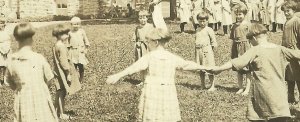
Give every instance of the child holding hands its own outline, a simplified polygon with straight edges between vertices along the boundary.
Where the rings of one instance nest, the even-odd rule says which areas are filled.
[[[196,33],[195,50],[195,54],[196,62],[201,65],[208,66],[215,66],[214,54],[213,49],[218,46],[217,45],[216,37],[213,29],[207,26],[208,22],[208,14],[204,12],[202,12],[197,15],[197,19],[199,24],[199,28],[197,28]],[[211,74],[209,74],[209,79],[212,84],[209,90],[210,91],[214,91],[215,89],[214,76]],[[200,71],[201,85],[202,88],[205,88],[205,72]]]
[[[68,34],[70,30],[66,26],[62,25],[57,25],[52,32],[52,35],[56,37],[58,39],[57,40],[54,47],[53,48],[53,54],[55,67],[54,70],[57,76],[57,81],[55,82],[56,90],[55,107],[57,111],[59,118],[64,119],[70,119],[70,116],[67,115],[63,113],[64,111],[65,99],[66,95],[70,95],[75,93],[76,92],[81,89],[81,85],[79,81],[79,76],[78,78],[77,72],[72,62],[71,63],[68,57],[68,50],[66,44],[68,40],[69,36]]]
[[[15,96],[14,107],[14,122],[58,122],[57,114],[53,105],[49,89],[47,85],[54,77],[51,68],[46,59],[42,55],[37,53],[32,50],[33,40],[33,36],[35,33],[35,31],[31,24],[27,23],[23,23],[16,25],[13,34],[16,39],[18,43],[18,50],[14,53],[8,57],[7,64],[6,81],[14,92]]]
[[[187,61],[167,51],[164,47],[171,37],[169,36],[168,32],[163,29],[155,28],[149,32],[146,36],[147,42],[150,52],[148,53],[136,62],[124,70],[116,74],[109,76],[106,82],[110,84],[116,83],[119,79],[127,75],[132,74],[139,71],[148,69],[148,73],[145,80],[140,99],[139,106],[139,121],[155,121],[168,122],[170,121],[175,122],[181,120],[179,104],[176,91],[175,82],[175,73],[176,69],[191,70],[200,70],[205,68],[193,62]]]
[[[71,20],[72,29],[69,33],[69,45],[70,59],[74,64],[75,68],[78,69],[80,78],[79,79],[81,83],[83,81],[84,73],[84,65],[88,65],[88,61],[86,57],[87,49],[90,45],[89,41],[85,32],[81,27],[81,19],[78,17],[73,17]]]
[[[135,61],[136,61],[149,52],[148,45],[145,43],[146,41],[145,37],[147,33],[148,32],[152,29],[154,28],[152,24],[150,24],[146,21],[148,21],[147,15],[148,17],[148,12],[145,10],[143,10],[139,12],[139,20],[140,24],[136,27],[135,32],[133,35],[132,41],[135,42],[134,48],[135,52]],[[144,79],[145,74],[146,76],[146,71],[141,71],[141,77],[143,81]]]
[[[272,43],[268,42],[268,37],[267,33],[268,31],[265,26],[256,23],[251,25],[247,37],[252,45],[254,46],[247,51],[241,56],[230,61],[219,67],[212,68],[212,72],[216,74],[221,72],[225,70],[232,69],[238,70],[242,69],[248,65],[253,73],[253,77],[254,79],[252,83],[251,97],[250,97],[247,110],[247,118],[251,121],[264,121],[285,122],[290,116],[291,118],[289,107],[287,94],[287,90],[285,82],[285,69],[289,60],[300,60],[300,50],[292,50]]]
[[[240,6],[236,8],[235,12],[236,16],[236,23],[234,23],[231,31],[230,38],[231,39],[233,40],[232,44],[231,57],[232,59],[237,58],[243,54],[244,53],[250,48],[250,44],[246,38],[246,34],[248,33],[248,30],[250,22],[247,21],[246,18],[245,18],[248,12],[246,6],[240,5]],[[246,95],[249,93],[250,87],[250,79],[251,75],[249,71],[248,73],[248,68],[245,67],[244,69],[237,70],[237,76],[239,88],[239,90],[235,93],[239,94]],[[246,73],[246,88],[244,91],[243,86],[243,77]]]

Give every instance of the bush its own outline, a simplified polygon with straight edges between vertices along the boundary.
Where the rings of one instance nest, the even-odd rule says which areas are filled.
[[[41,22],[52,21],[53,20],[53,16],[41,16],[39,17],[25,17],[20,20],[20,21],[27,22]],[[17,20],[12,20],[15,21]]]
[[[56,21],[69,20],[72,18],[70,16],[60,15],[54,15],[53,20]]]

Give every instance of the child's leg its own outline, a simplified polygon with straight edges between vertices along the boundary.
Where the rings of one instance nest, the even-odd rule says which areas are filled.
[[[217,29],[218,31],[221,27],[222,23],[220,22],[218,22],[217,25]]]
[[[291,103],[295,103],[296,102],[295,99],[294,93],[295,85],[295,81],[287,81],[288,87],[288,102]],[[299,86],[298,83],[297,85]]]
[[[201,88],[204,89],[205,89],[205,73],[204,72],[200,72]]]
[[[218,29],[218,23],[214,23],[214,31],[217,31]]]
[[[214,23],[208,23],[208,27],[212,28],[213,30]]]
[[[214,75],[209,75],[209,79],[211,83],[212,83],[210,89],[209,87],[208,91],[215,91],[216,90],[215,86]]]
[[[242,74],[238,72],[238,75],[237,75],[239,90],[235,93],[237,94],[241,94],[243,91],[243,74]]]
[[[251,81],[251,73],[247,73],[246,76],[246,87],[243,93],[241,94],[244,96],[248,95],[249,91],[250,91]]]
[[[79,74],[79,81],[82,83],[84,76],[84,65],[82,64],[78,64]]]
[[[228,34],[228,25],[223,25],[223,30],[224,34]]]
[[[180,26],[181,32],[184,32],[184,28],[185,24],[188,24],[185,22],[181,23]]]
[[[4,85],[4,81],[5,73],[5,67],[1,66],[0,68],[1,76],[2,79],[0,81],[0,86]]]
[[[58,116],[61,117],[63,116],[64,108],[65,101],[66,91],[63,89],[58,90],[56,92],[55,103],[54,105],[56,109]]]
[[[272,32],[276,32],[276,28],[277,24],[274,22],[272,22]]]

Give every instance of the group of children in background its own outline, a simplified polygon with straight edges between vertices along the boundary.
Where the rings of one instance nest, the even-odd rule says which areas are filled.
[[[256,11],[240,3],[234,10],[236,22],[232,27],[230,38],[233,41],[231,54],[232,60],[219,67],[215,66],[214,53],[218,45],[216,39],[213,29],[209,27],[209,22],[212,15],[207,11],[203,11],[195,15],[198,24],[196,29],[195,50],[195,62],[191,61],[187,61],[165,49],[166,44],[171,40],[170,32],[163,26],[154,25],[147,23],[147,19],[148,13],[142,10],[139,14],[140,25],[136,29],[133,38],[136,50],[136,62],[124,70],[108,77],[106,82],[110,84],[115,83],[124,76],[143,71],[143,86],[138,108],[139,108],[139,121],[168,121],[172,122],[177,121],[181,121],[180,110],[175,83],[175,69],[199,71],[201,79],[201,86],[205,88],[205,75],[208,74],[212,85],[208,91],[215,91],[214,75],[219,73],[225,70],[232,69],[238,72],[238,80],[240,90],[236,93],[248,94],[250,90],[251,95],[247,109],[247,118],[251,121],[266,121],[283,122],[288,120],[291,116],[289,108],[289,102],[294,102],[294,93],[295,80],[298,86],[299,84],[297,75],[300,68],[298,61],[300,60],[299,42],[300,28],[300,19],[294,15],[297,9],[297,3],[291,1],[282,3],[281,7],[285,14],[287,21],[283,30],[282,46],[268,42],[268,29],[264,25],[256,23],[251,23],[246,19],[250,11]],[[58,121],[58,118],[65,119],[69,119],[70,115],[64,114],[65,97],[75,93],[81,89],[81,84],[84,74],[84,67],[88,62],[85,55],[90,44],[84,30],[80,28],[80,18],[76,17],[71,19],[72,29],[67,28],[65,25],[58,25],[53,29],[52,34],[57,39],[53,49],[54,71],[54,75],[50,66],[45,58],[32,50],[34,39],[35,30],[30,23],[24,23],[18,24],[15,28],[13,34],[18,44],[18,48],[15,52],[11,53],[10,44],[10,38],[4,31],[0,31],[1,39],[0,43],[7,46],[0,46],[1,55],[5,63],[0,65],[0,67],[6,68],[5,75],[3,82],[7,83],[15,93],[14,114],[15,121],[38,121],[53,122]],[[48,86],[56,75],[56,97],[53,105]],[[243,75],[246,75],[247,86],[244,91],[242,84],[243,80]],[[286,73],[286,67],[290,61],[289,67]],[[252,82],[252,89],[250,89],[250,78]],[[286,79],[288,83],[288,90],[285,83]]]
[[[34,27],[29,23],[23,23],[19,24],[14,28],[13,35],[18,43],[18,49],[12,53],[10,46],[12,40],[9,35],[4,29],[6,24],[5,21],[1,21],[0,42],[0,50],[1,54],[0,58],[1,66],[0,66],[2,73],[5,73],[1,81],[1,85],[8,84],[15,94],[14,110],[15,112],[14,117],[14,121],[25,121],[55,122],[59,119],[71,119],[70,115],[65,114],[65,99],[66,95],[72,95],[80,90],[84,75],[84,67],[88,62],[88,61],[85,55],[89,46],[90,45],[84,30],[80,28],[81,20],[77,17],[73,17],[71,21],[72,29],[70,29],[64,25],[58,25],[53,29],[52,34],[57,40],[53,47],[54,73],[52,70],[46,59],[40,54],[32,50],[32,47],[34,42],[33,37],[36,31]],[[48,86],[54,82],[56,90],[55,101],[53,104]],[[51,80],[55,77],[58,80]]]
[[[241,5],[246,6],[248,11],[246,14],[245,19],[252,22],[258,22],[266,26],[268,30],[273,32],[282,31],[283,25],[286,21],[284,13],[281,9],[281,7],[286,0],[179,0],[178,11],[180,19],[181,24],[180,25],[181,32],[184,32],[184,28],[185,24],[189,23],[191,21],[196,31],[198,24],[197,20],[196,15],[202,12],[205,12],[209,14],[208,26],[214,29],[215,32],[223,28],[223,34],[226,35],[229,33],[229,29],[235,21],[236,17],[234,12],[237,7]]]
[[[185,60],[171,53],[164,48],[171,39],[169,32],[158,27],[150,28],[148,32],[139,35],[139,31],[135,32],[136,45],[143,43],[147,47],[137,61],[124,70],[116,74],[109,76],[106,82],[110,84],[116,83],[122,77],[141,71],[147,71],[140,99],[139,107],[139,121],[181,121],[179,106],[175,85],[175,69],[190,70],[198,70],[201,78],[201,86],[205,87],[204,80],[207,73],[212,84],[209,91],[215,90],[213,76],[225,70],[232,69],[238,72],[239,93],[246,95],[251,92],[246,113],[248,120],[253,121],[284,122],[288,121],[291,116],[289,104],[295,102],[294,93],[295,80],[299,87],[298,77],[300,66],[298,62],[300,59],[300,52],[298,49],[300,30],[300,18],[296,17],[295,13],[297,10],[297,3],[293,1],[288,1],[280,4],[281,10],[285,15],[287,21],[283,28],[282,46],[268,42],[268,26],[257,23],[248,21],[249,11],[256,11],[240,3],[234,10],[236,21],[233,25],[229,38],[233,41],[231,54],[232,60],[219,67],[215,66],[213,50],[217,48],[216,38],[213,29],[208,27],[209,23],[210,14],[204,11],[199,13],[195,16],[198,24],[196,31],[195,51],[196,63]],[[243,79],[243,75],[246,75],[247,84],[245,91],[242,85]],[[136,30],[147,29],[146,24],[141,23]],[[145,14],[141,12],[140,17],[145,18]],[[287,90],[286,81],[289,87]],[[250,83],[252,87],[250,90]],[[139,39],[144,38],[144,40]]]

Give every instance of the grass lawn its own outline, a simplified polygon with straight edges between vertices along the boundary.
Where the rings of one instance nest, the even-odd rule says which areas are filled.
[[[138,114],[137,110],[141,87],[135,86],[132,80],[128,80],[129,78],[125,78],[120,82],[114,85],[108,85],[104,83],[107,75],[120,71],[131,64],[134,59],[133,44],[130,40],[135,28],[135,24],[113,24],[109,25],[87,25],[83,26],[90,40],[91,46],[87,55],[90,62],[86,68],[85,78],[82,90],[76,94],[67,97],[66,106],[67,111],[75,117],[72,121],[78,121],[82,122],[93,121],[107,121],[116,122],[135,121]],[[234,94],[238,90],[237,85],[236,73],[232,71],[226,71],[215,77],[218,91],[210,92],[200,89],[200,77],[194,72],[186,72],[178,71],[176,77],[176,84],[181,111],[182,122],[203,121],[237,121],[235,122],[247,121],[245,114],[246,112],[247,97]],[[168,48],[170,51],[188,60],[194,60],[194,34],[178,34],[179,26],[171,23],[168,28],[171,30],[173,39],[169,43]],[[45,56],[53,67],[53,62],[51,49],[56,40],[51,35],[53,26],[40,28],[35,36],[34,49]],[[0,101],[0,121],[13,121],[13,93],[8,87],[2,87],[0,94],[2,98]],[[219,46],[215,52],[216,64],[219,65],[224,63],[230,59],[231,40],[228,39],[228,36],[217,36]],[[271,33],[270,36],[272,42],[279,44],[281,39],[281,33]],[[13,50],[17,49],[15,40],[13,43]],[[138,80],[137,74],[132,77]],[[50,87],[54,95],[54,87]],[[192,29],[191,25],[186,29]],[[207,88],[210,85],[207,81]]]

